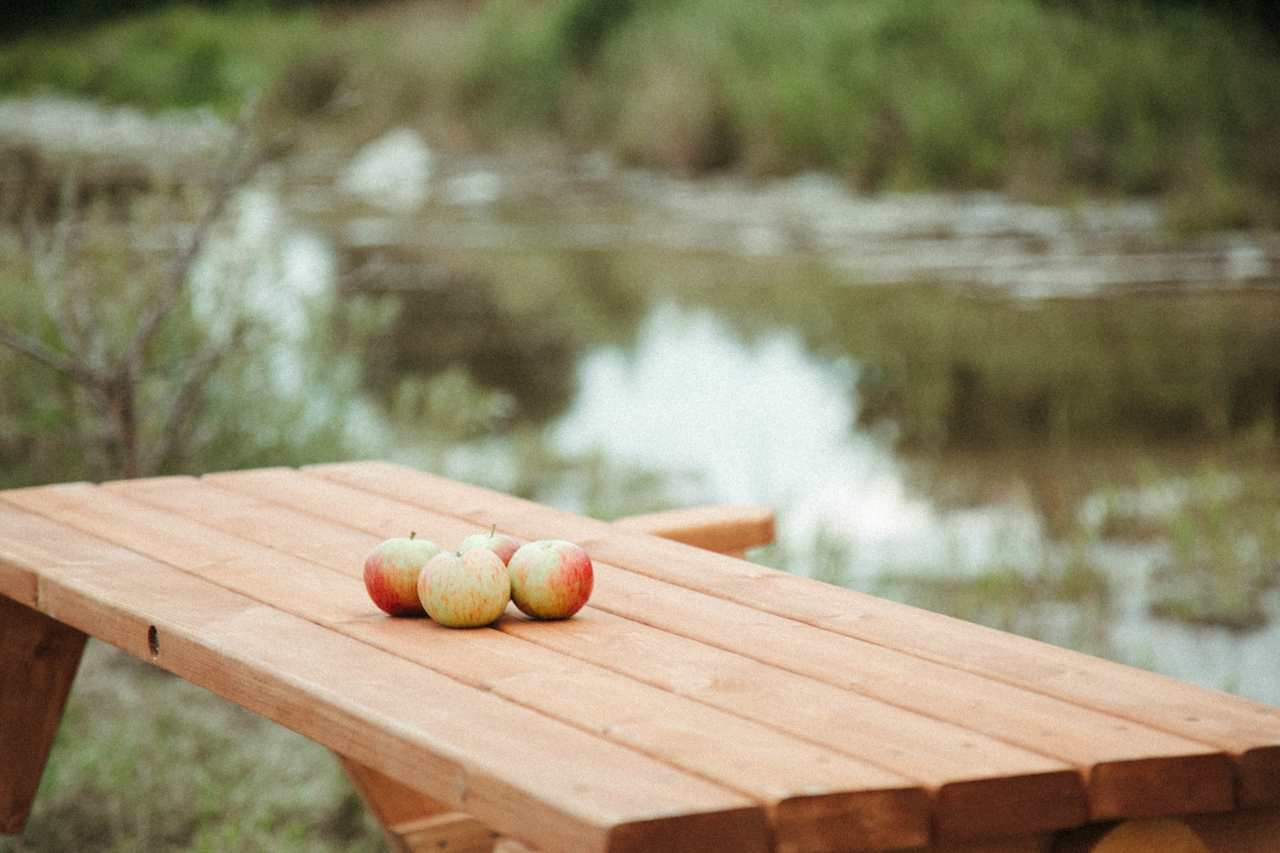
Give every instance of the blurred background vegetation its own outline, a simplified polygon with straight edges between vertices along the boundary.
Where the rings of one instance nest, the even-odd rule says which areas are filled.
[[[1273,154],[1280,139],[1280,19],[1271,3],[1001,1],[917,2],[810,0],[781,15],[770,2],[711,0],[524,2],[397,4],[327,4],[242,2],[113,4],[82,1],[41,5],[38,17],[10,19],[11,36],[0,47],[0,89],[12,92],[54,90],[153,109],[206,105],[233,115],[247,92],[274,85],[273,113],[310,114],[336,107],[350,123],[389,115],[414,117],[440,142],[524,146],[530,133],[552,134],[580,147],[606,146],[626,161],[694,172],[731,167],[759,177],[816,168],[836,172],[857,188],[999,188],[1027,198],[1063,200],[1079,193],[1163,194],[1192,228],[1276,222],[1280,172]]]
[[[384,456],[606,518],[699,502],[756,500],[779,508],[779,542],[754,559],[1280,704],[1280,223],[1280,14],[1275,3],[1132,0],[796,0],[630,0],[124,3],[64,0],[0,17],[0,487]],[[91,643],[28,833],[0,850],[379,849],[382,840],[325,750],[105,647]]]

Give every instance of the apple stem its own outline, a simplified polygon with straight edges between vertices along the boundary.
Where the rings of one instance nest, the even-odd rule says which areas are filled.
[[[492,523],[491,526],[490,532],[489,536],[492,537],[495,535],[496,529],[496,523]]]
[[[416,531],[411,531],[409,535],[409,539],[412,540],[416,538]]]

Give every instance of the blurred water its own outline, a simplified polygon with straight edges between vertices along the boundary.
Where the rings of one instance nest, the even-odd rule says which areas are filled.
[[[769,504],[783,509],[777,533],[790,570],[813,573],[808,547],[823,531],[847,542],[844,579],[856,588],[871,588],[881,572],[973,575],[994,562],[1034,565],[1049,545],[1040,516],[1024,501],[1012,499],[963,508],[942,508],[912,486],[907,463],[894,454],[889,440],[854,428],[856,399],[849,396],[856,364],[817,360],[783,329],[749,346],[740,343],[710,309],[684,310],[664,302],[652,309],[633,348],[603,347],[586,355],[579,364],[578,395],[569,410],[551,426],[552,440],[569,452],[600,448],[613,457],[661,471],[693,472],[702,488],[690,490],[685,499]],[[1087,645],[1125,661],[1276,704],[1280,702],[1280,622],[1246,634],[1151,618],[1146,585],[1154,555],[1141,549],[1099,545],[1091,555],[1116,587],[1114,610]],[[1038,634],[1048,639],[1071,642],[1072,634],[1046,624]],[[1180,489],[1170,483],[1174,502]]]
[[[737,340],[710,308],[686,310],[667,302],[653,307],[632,348],[603,347],[587,354],[578,366],[578,394],[570,409],[552,426],[553,441],[569,452],[600,448],[611,456],[653,469],[693,472],[701,488],[685,500],[761,503],[787,508],[778,534],[785,550],[801,553],[821,530],[835,531],[852,544],[848,569],[854,580],[868,581],[879,571],[944,565],[959,574],[982,568],[998,548],[1011,559],[1028,558],[1041,535],[1038,519],[1026,507],[1011,503],[943,512],[908,486],[905,467],[886,439],[856,428],[855,363],[814,359],[794,334],[780,328],[749,347]]]

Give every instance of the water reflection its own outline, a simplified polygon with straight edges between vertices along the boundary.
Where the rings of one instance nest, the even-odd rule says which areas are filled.
[[[836,531],[851,544],[851,579],[866,583],[876,572],[949,564],[958,572],[986,565],[989,554],[999,549],[1015,560],[1040,533],[1034,514],[1018,504],[943,512],[909,489],[904,468],[885,437],[849,428],[856,420],[856,365],[849,359],[816,361],[795,331],[782,329],[749,345],[739,341],[709,307],[688,311],[666,301],[654,306],[633,349],[600,348],[580,362],[578,400],[553,431],[554,440],[566,451],[579,452],[594,447],[643,467],[696,473],[701,489],[686,500],[770,503],[787,508],[780,543],[790,552],[801,552],[823,530]],[[791,569],[812,572],[812,565],[792,565]]]
[[[1127,452],[1133,465],[1160,448],[1118,450],[1084,444],[1050,450],[1014,446],[924,460],[896,454],[893,434],[859,427],[859,376],[867,365],[854,359],[817,357],[804,333],[784,326],[743,339],[714,304],[692,305],[657,298],[633,347],[601,346],[579,362],[576,402],[554,426],[551,440],[568,453],[594,448],[638,466],[696,474],[680,500],[768,502],[783,509],[774,561],[788,569],[811,574],[1274,702],[1280,697],[1280,675],[1270,663],[1280,651],[1280,630],[1275,625],[1244,634],[1153,618],[1150,609],[1161,581],[1151,572],[1165,557],[1162,543],[1124,547],[1101,535],[1082,511],[1081,498],[1124,487],[1123,467],[1112,467]],[[1164,480],[1154,491],[1171,494],[1165,512],[1187,505],[1190,495],[1177,481]],[[1280,519],[1271,503],[1256,521],[1265,527]],[[1273,595],[1261,607],[1276,612]]]
[[[518,421],[539,425],[564,412],[575,396],[575,365],[587,349],[611,341],[629,342],[645,309],[642,293],[615,282],[608,254],[591,252],[568,253],[554,257],[527,281],[496,280],[484,271],[443,265],[421,250],[383,247],[373,251],[347,250],[344,286],[347,293],[394,297],[394,320],[387,334],[365,349],[367,385],[387,399],[405,375],[428,376],[459,367],[479,384],[505,393],[515,402]]]

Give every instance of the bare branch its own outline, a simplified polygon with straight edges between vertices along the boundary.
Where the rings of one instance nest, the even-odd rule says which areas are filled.
[[[68,268],[67,259],[74,228],[75,194],[78,186],[76,174],[73,168],[62,182],[59,199],[59,218],[48,241],[41,239],[30,213],[24,224],[31,261],[31,272],[45,296],[45,313],[55,325],[64,345],[76,348],[78,340],[63,291],[58,281]],[[0,343],[42,364],[69,376],[87,387],[95,388],[101,384],[102,376],[89,361],[85,352],[67,352],[52,348],[33,336],[23,333],[0,318]]]
[[[151,310],[141,318],[131,344],[121,360],[119,368],[122,373],[136,377],[140,372],[145,351],[162,323],[177,305],[187,284],[193,264],[198,259],[212,229],[220,218],[236,189],[243,185],[263,161],[258,157],[246,157],[250,125],[255,111],[251,103],[241,114],[228,152],[224,158],[209,206],[199,220],[187,245],[175,260],[168,279],[160,294],[151,304]]]
[[[68,355],[48,346],[41,341],[10,326],[4,322],[0,322],[0,343],[42,364],[66,375],[87,386],[97,386],[102,378],[93,370]]]
[[[251,323],[242,317],[236,324],[227,340],[208,344],[191,359],[177,392],[172,399],[162,432],[149,453],[142,468],[143,473],[153,473],[169,460],[176,451],[200,400],[200,395],[210,377],[226,357],[242,345],[250,330]]]
[[[36,229],[33,221],[28,220],[27,225],[32,270],[38,284],[45,297],[45,313],[55,325],[64,347],[70,350],[82,364],[93,365],[81,328],[77,321],[67,283],[74,246],[73,236],[76,232],[78,212],[76,208],[79,185],[77,167],[73,163],[61,182],[57,215],[48,238],[44,238]]]

